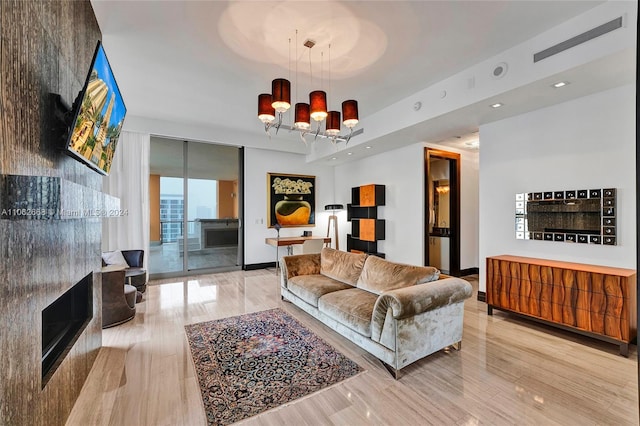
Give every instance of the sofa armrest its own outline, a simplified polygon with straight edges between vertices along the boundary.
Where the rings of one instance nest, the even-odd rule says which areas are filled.
[[[320,264],[321,260],[320,253],[313,253],[309,254],[306,254],[287,256],[282,257],[281,262],[282,280],[282,286],[286,287],[287,280],[293,277],[303,275],[313,275],[320,274]]]
[[[463,301],[472,296],[472,287],[470,283],[459,278],[452,277],[384,292],[377,298],[372,315],[371,330],[371,336],[373,340],[381,343],[390,348],[394,348],[396,343],[396,330],[395,321],[407,318],[445,306]]]
[[[387,312],[390,308],[394,319],[400,319],[409,317],[438,308],[439,307],[452,304],[469,298],[472,294],[472,285],[466,281],[459,278],[452,277],[444,279],[388,291],[381,294],[378,298],[375,305],[373,315],[373,323],[382,324],[387,316]]]

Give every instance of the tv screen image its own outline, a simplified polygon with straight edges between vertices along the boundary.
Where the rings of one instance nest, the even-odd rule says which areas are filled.
[[[92,168],[102,174],[108,175],[110,170],[126,112],[126,108],[105,53],[102,44],[98,42],[90,70],[80,97],[79,104],[75,106],[76,113],[71,127],[67,145],[67,151],[76,158],[84,162]]]

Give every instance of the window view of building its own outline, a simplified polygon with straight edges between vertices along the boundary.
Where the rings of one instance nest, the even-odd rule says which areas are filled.
[[[161,238],[163,243],[176,242],[177,238],[183,234],[183,220],[184,202],[182,194],[160,194],[160,211],[161,233]],[[161,186],[163,180],[168,178],[161,178]]]

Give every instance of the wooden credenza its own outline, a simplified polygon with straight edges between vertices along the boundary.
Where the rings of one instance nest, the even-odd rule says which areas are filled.
[[[637,336],[636,275],[635,270],[515,256],[503,255],[487,258],[486,279],[486,292],[489,316],[494,308],[519,314],[557,326],[619,345],[621,355],[628,356],[628,345]]]

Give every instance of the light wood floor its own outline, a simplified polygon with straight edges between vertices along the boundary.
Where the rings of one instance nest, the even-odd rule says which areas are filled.
[[[490,317],[486,313],[486,304],[476,301],[476,294],[466,302],[462,351],[436,353],[406,368],[402,379],[395,381],[375,358],[279,297],[279,283],[273,270],[228,273],[160,281],[149,287],[133,321],[103,331],[103,347],[68,420],[67,425],[206,425],[199,391],[183,328],[187,324],[278,307],[287,311],[328,342],[365,368],[366,372],[323,391],[242,422],[246,425],[363,425],[368,424],[387,425],[638,425],[637,352],[633,345],[629,359],[617,355],[617,346],[550,328],[499,312]],[[472,282],[477,290],[477,280],[472,278]]]

